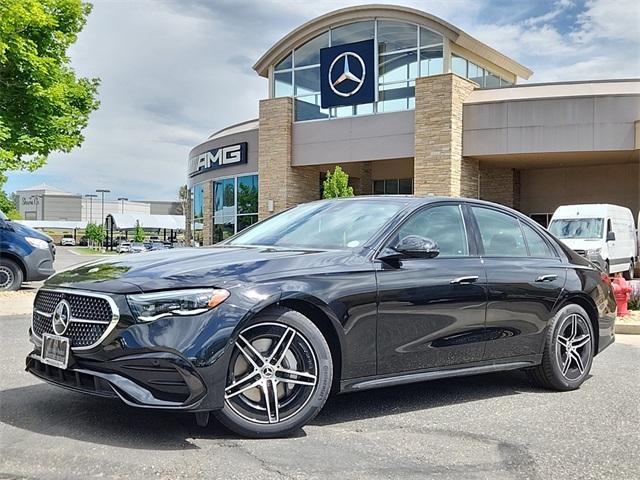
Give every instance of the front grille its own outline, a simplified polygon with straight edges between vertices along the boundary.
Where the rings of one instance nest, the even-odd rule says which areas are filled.
[[[86,292],[79,293],[62,290],[40,290],[36,296],[34,303],[34,308],[32,320],[32,331],[36,337],[41,338],[44,333],[54,334],[52,320],[53,312],[60,301],[65,300],[69,303],[71,316],[70,322],[63,336],[70,338],[72,348],[90,348],[96,345],[114,325],[118,318],[118,312],[114,302],[105,296]]]

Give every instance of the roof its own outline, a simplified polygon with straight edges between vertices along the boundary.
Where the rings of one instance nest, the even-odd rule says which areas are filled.
[[[257,129],[259,128],[259,119],[251,119],[243,122],[231,125],[215,132],[208,137],[208,140],[210,140],[234,134]]]
[[[63,229],[65,230],[82,229],[86,228],[88,221],[74,221],[52,220],[16,220],[15,222],[31,228],[38,229]]]
[[[136,214],[111,214],[106,217],[112,219],[114,223],[114,228],[120,230],[134,229],[139,221],[140,226],[144,228],[157,229],[162,229],[185,230],[186,220],[185,215],[158,215]]]
[[[380,4],[382,5],[362,5],[339,9],[316,18],[295,29],[285,36],[270,48],[255,64],[253,68],[260,76],[267,77],[269,66],[277,63],[291,50],[301,45],[324,31],[336,25],[380,17],[406,21],[432,28],[441,33],[451,41],[461,47],[471,51],[500,67],[522,78],[527,79],[533,74],[531,70],[469,35],[465,32],[438,17],[416,9],[401,6]]]
[[[532,84],[524,84],[506,87],[475,89],[465,100],[464,104],[485,103],[507,101],[574,97],[640,95],[640,79],[623,79],[621,80],[610,80],[576,81]]]
[[[49,185],[45,183],[40,184],[29,187],[23,188],[18,190],[18,192],[33,191],[41,191],[45,194],[58,195],[64,195],[73,196],[74,194],[64,191],[56,187]]]

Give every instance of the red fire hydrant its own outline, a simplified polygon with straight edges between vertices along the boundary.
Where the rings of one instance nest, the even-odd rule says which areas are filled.
[[[612,282],[612,286],[617,306],[617,312],[618,316],[624,316],[629,313],[627,307],[630,296],[632,289],[629,283],[620,275],[616,275]]]

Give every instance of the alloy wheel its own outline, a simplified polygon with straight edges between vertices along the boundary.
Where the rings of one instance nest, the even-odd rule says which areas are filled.
[[[0,290],[4,290],[9,288],[13,284],[14,280],[14,274],[12,270],[8,267],[0,264]]]
[[[318,379],[318,372],[316,355],[308,340],[297,330],[287,325],[273,322],[252,325],[242,331],[237,339],[232,353],[225,392],[225,402],[237,414],[249,421],[262,424],[272,424],[282,422],[296,415],[307,403],[314,393]]]
[[[558,364],[562,375],[567,379],[573,381],[577,380],[584,375],[589,364],[592,353],[591,335],[587,319],[576,313],[567,316],[558,329],[556,340],[557,347],[556,352]]]

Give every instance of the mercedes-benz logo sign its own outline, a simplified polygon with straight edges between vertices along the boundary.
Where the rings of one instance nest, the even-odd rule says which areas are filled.
[[[344,97],[348,97],[353,95],[358,92],[364,83],[366,71],[364,60],[357,54],[353,52],[343,52],[334,59],[330,65],[328,75],[328,79],[330,87],[335,94]],[[350,57],[360,63],[362,71],[361,77],[356,76],[350,71],[349,64]],[[347,80],[351,80],[356,85],[348,91],[339,90],[337,87]],[[341,75],[334,81],[332,75],[334,67],[339,68],[339,62],[343,59],[343,70]]]
[[[71,311],[70,304],[65,300],[61,300],[56,306],[52,318],[52,324],[54,332],[58,335],[63,335],[67,329],[71,318]]]

